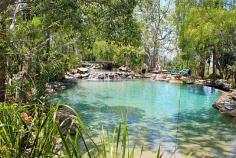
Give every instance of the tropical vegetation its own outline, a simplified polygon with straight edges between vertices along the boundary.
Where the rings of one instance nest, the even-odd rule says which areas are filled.
[[[0,157],[81,157],[85,154],[90,157],[94,156],[101,157],[134,157],[135,146],[131,151],[127,152],[126,140],[127,129],[126,124],[118,127],[112,136],[106,135],[98,145],[90,137],[77,112],[72,110],[75,114],[75,118],[71,118],[71,125],[76,127],[75,135],[66,134],[62,130],[63,122],[58,122],[57,113],[61,106],[47,107],[45,103],[47,85],[52,82],[62,80],[67,71],[80,65],[82,61],[111,61],[116,63],[120,66],[124,65],[136,71],[140,71],[143,63],[147,64],[150,70],[154,69],[157,64],[161,64],[164,69],[191,69],[195,77],[208,78],[223,78],[236,85],[236,2],[232,0],[169,0],[164,2],[160,0],[105,0],[101,1],[91,0],[59,0],[55,1],[47,0],[0,0],[0,103],[0,150]],[[92,147],[87,146],[88,139],[93,143]],[[156,157],[162,157],[159,149]],[[65,132],[70,132],[71,126]],[[79,147],[82,143],[83,150]]]

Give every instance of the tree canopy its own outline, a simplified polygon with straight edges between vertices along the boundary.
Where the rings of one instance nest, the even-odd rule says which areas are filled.
[[[196,70],[200,65],[199,74],[200,76],[204,77],[205,62],[213,60],[213,74],[217,74],[217,69],[220,76],[224,77],[228,64],[229,66],[234,59],[230,57],[235,53],[235,32],[236,24],[235,3],[230,1],[216,0],[200,1],[196,1],[192,0],[190,1],[180,0],[176,2],[176,12],[175,19],[178,30],[178,45],[181,50],[182,59],[186,61],[186,67],[190,67]]]
[[[0,86],[1,98],[6,95],[2,93],[7,89],[7,96],[12,97],[23,102],[28,100],[30,95],[35,95],[38,100],[43,96],[46,83],[60,79],[66,71],[76,66],[82,61],[108,60],[115,62],[119,65],[125,65],[135,70],[140,70],[141,65],[146,62],[152,70],[158,64],[162,64],[164,69],[166,60],[171,60],[168,53],[174,54],[178,52],[174,60],[169,64],[169,68],[189,68],[198,76],[205,77],[210,75],[211,71],[205,72],[206,68],[213,67],[213,76],[217,76],[231,80],[235,79],[233,64],[234,66],[236,45],[235,34],[236,23],[235,2],[232,0],[207,0],[203,1],[193,0],[177,0],[173,6],[172,1],[149,0],[139,1],[114,0],[110,1],[106,0],[102,1],[80,0],[63,0],[53,1],[47,0],[23,1],[18,0],[14,1],[1,1],[0,5],[1,17],[1,33],[0,44],[1,54],[0,58],[1,68]]]

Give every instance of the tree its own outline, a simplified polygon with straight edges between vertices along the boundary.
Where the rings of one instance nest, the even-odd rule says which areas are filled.
[[[6,19],[5,26],[10,29],[5,31],[8,35],[8,45],[6,58],[7,64],[2,64],[6,66],[6,71],[8,78],[7,83],[8,91],[7,95],[13,98],[17,101],[26,102],[29,100],[39,100],[45,94],[45,90],[47,83],[59,80],[67,70],[77,65],[81,59],[104,59],[111,60],[120,59],[122,65],[125,60],[130,62],[135,61],[135,64],[129,65],[136,65],[138,60],[142,58],[136,54],[141,43],[141,32],[137,21],[133,15],[133,11],[137,4],[137,1],[94,1],[80,0],[74,1],[60,0],[53,2],[50,0],[37,0],[35,1],[19,1],[8,8],[5,15]],[[105,47],[104,52],[102,47]]]
[[[154,68],[157,63],[160,63],[160,57],[161,53],[165,53],[170,51],[168,50],[174,48],[174,32],[175,32],[173,24],[172,26],[171,15],[172,8],[171,4],[171,0],[170,0],[165,3],[164,3],[159,0],[144,0],[140,5],[138,10],[137,13],[143,27],[141,28],[143,29],[142,36],[143,45],[148,61],[150,68]]]
[[[4,13],[9,5],[15,1],[13,0],[2,0],[0,3],[0,102],[4,102],[5,100],[5,89],[6,71],[6,46],[6,33],[4,19]]]
[[[232,36],[234,36],[235,28],[236,24],[235,21],[236,15],[234,11],[229,9],[228,8],[226,1],[220,0],[194,1],[196,0],[189,1],[181,0],[177,1],[176,8],[176,23],[178,30],[178,42],[179,48],[181,48],[183,59],[197,64],[198,65],[195,69],[201,77],[204,77],[205,64],[213,55],[213,73],[215,76],[218,70],[221,77],[224,77],[224,70],[226,67],[221,64],[222,57],[227,54],[235,51],[235,45],[233,44],[235,40]]]

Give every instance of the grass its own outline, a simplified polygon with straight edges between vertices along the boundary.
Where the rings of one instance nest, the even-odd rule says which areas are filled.
[[[0,158],[16,158],[25,157],[29,158],[42,157],[56,157],[81,158],[85,157],[94,158],[135,158],[135,154],[136,146],[134,145],[132,149],[129,148],[128,131],[126,122],[118,124],[118,128],[114,129],[113,134],[103,131],[100,137],[100,142],[96,144],[89,134],[89,131],[82,122],[78,113],[73,109],[67,106],[63,108],[69,108],[75,115],[75,117],[69,118],[61,122],[58,121],[57,114],[59,108],[56,106],[46,109],[44,105],[38,104],[27,106],[20,106],[16,104],[7,105],[0,103]],[[157,158],[161,158],[163,155],[159,146],[156,157]],[[75,133],[74,135],[69,134],[74,127]],[[143,147],[138,157],[142,158]]]

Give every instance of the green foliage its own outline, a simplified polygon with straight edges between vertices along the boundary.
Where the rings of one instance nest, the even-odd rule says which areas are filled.
[[[138,24],[136,19],[133,16],[133,11],[138,3],[138,1],[126,1],[118,0],[116,1],[108,2],[104,4],[104,8],[101,12],[102,20],[100,26],[102,37],[104,37],[106,41],[113,41],[118,45],[122,44],[125,45],[139,46],[141,41],[141,31]]]
[[[224,60],[223,55],[224,57],[227,53],[230,57],[235,50],[235,39],[232,37],[236,27],[236,17],[235,10],[231,9],[231,3],[223,0],[219,0],[197,1],[193,0],[189,1],[181,0],[176,2],[175,22],[177,26],[178,30],[178,45],[181,49],[182,59],[188,62],[187,66],[193,70],[198,71],[203,71],[198,68],[214,55],[213,73],[217,67],[221,76],[223,76],[223,72],[225,72],[227,68],[226,64],[218,64]],[[227,58],[232,60],[234,58]]]
[[[40,105],[35,105],[31,107],[16,105],[18,104],[8,105],[0,104],[0,114],[1,112],[0,121],[0,157],[40,157],[42,156],[51,157],[56,148],[59,143],[59,138],[57,135],[57,131],[55,127],[56,123],[55,113],[56,109],[52,108],[52,109],[48,111],[47,115],[42,113]],[[27,115],[29,110],[33,117]]]
[[[88,129],[84,126],[78,113],[73,109],[67,106],[63,106],[63,108],[71,111],[75,116],[71,116],[59,123],[57,118],[58,110],[58,106],[54,106],[49,108],[45,108],[45,105],[38,104],[26,106],[20,106],[16,104],[7,105],[5,104],[0,104],[0,157],[9,157],[13,158],[24,157],[72,157],[70,158],[79,157],[99,157],[104,158],[108,157],[115,158],[135,158],[134,152],[136,148],[134,146],[130,155],[129,149],[130,150],[127,144],[128,140],[128,134],[127,125],[125,122],[116,129],[112,135],[103,133],[100,137],[101,141],[96,143],[93,140]],[[160,147],[157,153],[157,158],[161,158],[163,154],[160,154]],[[72,128],[75,128],[75,135],[70,135]],[[143,149],[142,148],[140,155],[141,158]],[[92,145],[88,144],[92,143]]]
[[[13,10],[18,7],[9,7],[6,13],[6,27],[12,29],[7,32],[8,50],[8,54],[7,59],[9,64],[6,67],[9,79],[14,80],[13,75],[19,76],[17,81],[20,88],[13,88],[7,92],[9,96],[16,96],[15,93],[20,93],[19,98],[23,97],[27,99],[36,97],[38,100],[44,95],[45,89],[45,85],[49,82],[60,80],[65,72],[69,69],[78,66],[82,60],[108,60],[115,61],[120,65],[124,65],[128,61],[132,68],[140,64],[141,58],[138,50],[141,43],[141,31],[137,22],[133,15],[133,11],[137,4],[137,1],[119,1],[91,2],[82,0],[76,1],[70,1],[60,0],[53,2],[46,0],[37,0],[32,3],[27,3],[26,10],[23,12],[24,7],[19,10]],[[17,84],[12,84],[7,87],[12,87]],[[35,94],[31,91],[35,88]],[[25,95],[30,94],[30,97]]]
[[[42,26],[41,18],[37,17],[33,17],[32,21],[32,25],[35,27],[39,27]]]
[[[96,55],[96,60],[99,60],[112,61],[113,57],[113,55],[110,51],[108,44],[104,41],[96,41],[94,44],[93,49],[93,53],[95,57]]]
[[[129,46],[123,45],[118,45],[114,42],[110,43],[110,44],[104,41],[96,41],[94,44],[92,54],[95,60],[106,61],[112,61],[116,63],[120,66],[125,65],[133,69],[138,70],[141,66],[141,65],[144,61],[144,54],[142,49],[133,46],[127,45]]]

